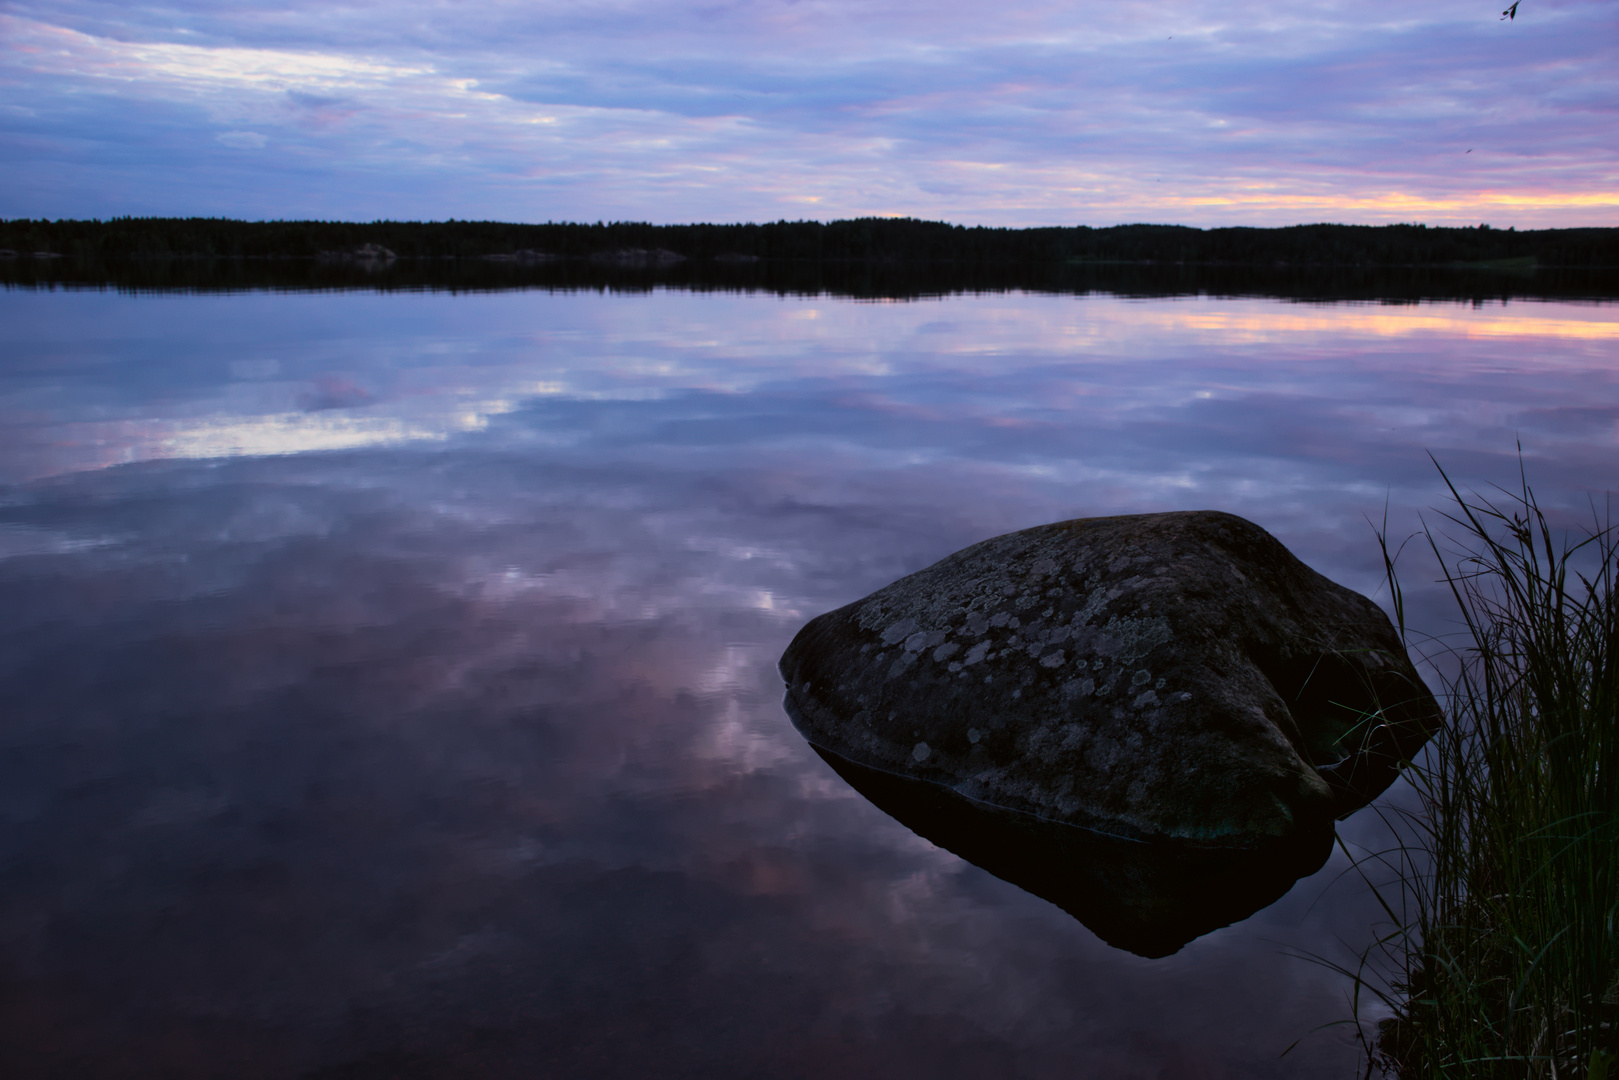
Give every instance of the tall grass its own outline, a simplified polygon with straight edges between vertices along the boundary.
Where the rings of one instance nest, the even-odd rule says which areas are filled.
[[[1355,971],[1357,1011],[1364,991],[1381,999],[1390,1012],[1368,1044],[1368,1077],[1375,1065],[1401,1080],[1421,1078],[1619,1078],[1619,964],[1619,596],[1619,537],[1610,521],[1595,519],[1583,539],[1567,540],[1549,523],[1528,483],[1490,498],[1462,493],[1440,469],[1453,501],[1438,531],[1425,523],[1423,535],[1442,568],[1466,632],[1437,659],[1448,722],[1404,773],[1418,797],[1415,809],[1385,810],[1402,842],[1375,857],[1396,873],[1377,893],[1393,924]],[[1401,635],[1405,635],[1404,601],[1385,532],[1379,535]],[[1378,983],[1367,974],[1371,960],[1394,972]]]

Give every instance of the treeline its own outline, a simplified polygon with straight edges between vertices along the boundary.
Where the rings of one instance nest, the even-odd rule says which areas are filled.
[[[127,293],[227,293],[249,291],[491,292],[512,290],[646,292],[664,289],[901,300],[949,295],[1024,292],[1134,296],[1256,296],[1309,302],[1368,301],[1387,303],[1458,301],[1480,304],[1532,300],[1583,300],[1605,302],[1619,299],[1619,268],[1545,268],[1519,271],[1445,266],[1254,265],[1080,261],[1036,264],[820,260],[763,260],[748,262],[693,259],[665,265],[574,259],[536,261],[466,258],[378,261],[283,258],[133,258],[104,260],[0,258],[0,289],[112,289]]]
[[[1270,229],[1129,225],[1109,227],[988,228],[894,218],[737,224],[656,225],[641,223],[370,222],[271,221],[255,222],[208,218],[118,218],[107,220],[0,220],[0,249],[26,258],[40,252],[93,261],[171,257],[254,258],[313,258],[348,255],[368,244],[384,248],[400,259],[478,258],[530,253],[563,259],[599,258],[626,251],[665,251],[689,260],[787,260],[1028,265],[1081,262],[1172,263],[1223,265],[1430,266],[1495,263],[1521,267],[1619,267],[1619,228],[1591,228],[1515,231],[1476,227],[1309,225]]]

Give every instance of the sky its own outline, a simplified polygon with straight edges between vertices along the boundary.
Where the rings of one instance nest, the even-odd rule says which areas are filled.
[[[1406,222],[1528,228],[1619,224],[1619,8],[1612,0],[1523,0],[1514,20],[1501,19],[1502,0],[1434,0],[1418,5],[1338,0],[1189,0],[1185,2],[805,0],[478,0],[207,0],[0,0],[0,217],[206,216],[349,219],[718,222],[890,215],[1003,226],[1163,222],[1199,226]]]

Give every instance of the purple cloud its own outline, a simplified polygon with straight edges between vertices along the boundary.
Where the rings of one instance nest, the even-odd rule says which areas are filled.
[[[299,394],[297,400],[298,407],[308,412],[359,407],[372,403],[375,399],[373,395],[362,386],[350,379],[338,376],[321,376],[314,381],[312,386]]]
[[[591,5],[443,4],[122,5],[86,0],[7,4],[0,15],[0,150],[11,165],[0,214],[56,216],[139,213],[432,218],[733,220],[897,214],[992,224],[1181,222],[1200,225],[1402,220],[1528,227],[1619,222],[1611,128],[1619,95],[1619,12],[1596,0],[1541,0],[1506,24],[1477,0],[1448,0],[1414,15],[1344,2],[1055,5],[777,3],[695,6],[650,0]]]

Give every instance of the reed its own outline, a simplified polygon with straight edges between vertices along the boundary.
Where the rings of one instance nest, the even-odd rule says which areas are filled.
[[[1465,631],[1437,657],[1447,722],[1404,774],[1417,795],[1415,808],[1382,810],[1400,841],[1387,851],[1357,857],[1357,867],[1371,884],[1370,862],[1385,868],[1375,889],[1392,927],[1362,957],[1355,979],[1356,1025],[1366,1043],[1367,1066],[1404,1080],[1435,1078],[1530,1078],[1606,1080],[1619,1074],[1619,967],[1619,613],[1619,538],[1611,522],[1596,516],[1582,539],[1567,539],[1551,525],[1520,469],[1520,488],[1488,499],[1461,491],[1440,468],[1453,501],[1438,532],[1425,521],[1422,536],[1439,562]],[[1385,530],[1379,534],[1399,628],[1405,635],[1404,602]],[[1388,1014],[1368,1037],[1358,1022],[1368,999],[1381,1000]]]

